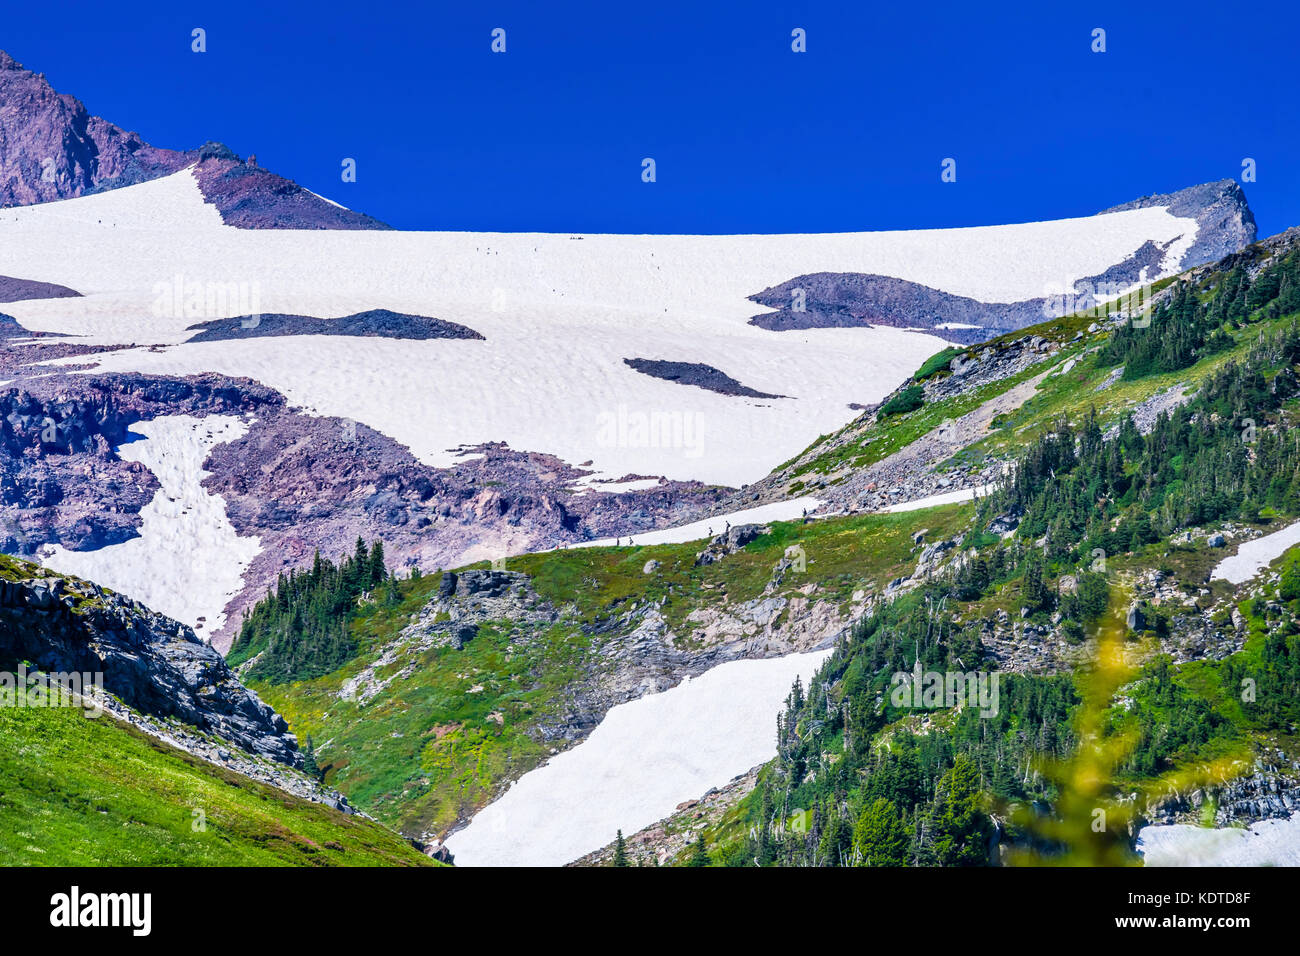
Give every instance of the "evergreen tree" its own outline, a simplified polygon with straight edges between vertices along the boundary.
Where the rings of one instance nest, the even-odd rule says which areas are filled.
[[[853,830],[853,847],[860,866],[886,867],[907,865],[910,839],[894,802],[878,797],[859,816]]]
[[[695,841],[692,854],[688,861],[687,865],[691,867],[707,867],[711,865],[711,860],[706,847],[703,834],[701,832]]]
[[[978,768],[965,754],[958,756],[949,770],[942,777],[937,788],[935,806],[930,818],[931,845],[930,850],[936,863],[943,866],[987,865],[989,843],[993,830],[992,821],[983,810]]]

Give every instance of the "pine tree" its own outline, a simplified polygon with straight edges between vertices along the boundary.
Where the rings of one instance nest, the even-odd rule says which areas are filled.
[[[313,740],[310,734],[307,735],[305,744],[302,752],[304,760],[303,771],[310,776],[318,778],[322,776],[315,757]]]
[[[957,756],[952,767],[942,776],[937,788],[934,808],[930,818],[931,844],[930,849],[936,864],[944,866],[962,866],[983,865],[987,863],[989,842],[992,832],[992,821],[983,810],[978,768],[970,758],[962,754]]]
[[[626,850],[625,840],[621,828],[617,832],[612,866],[619,867],[626,867],[630,866]]]
[[[706,867],[710,866],[712,862],[707,851],[703,834],[699,834],[695,843],[692,854],[687,864],[690,867]]]
[[[378,586],[387,576],[387,572],[382,541],[376,540],[373,545],[370,555],[368,579],[371,586]]]
[[[860,815],[853,829],[853,846],[859,866],[887,867],[908,865],[909,836],[893,802],[882,798],[877,798]]]

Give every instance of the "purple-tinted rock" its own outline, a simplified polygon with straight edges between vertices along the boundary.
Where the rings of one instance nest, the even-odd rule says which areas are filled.
[[[227,225],[245,228],[318,229],[387,229],[384,223],[328,202],[295,183],[245,161],[222,144],[210,143],[189,151],[154,148],[138,135],[91,114],[77,98],[56,92],[43,75],[26,70],[8,54],[0,50],[0,206],[19,206],[65,199],[149,181],[191,167],[206,201],[216,205]]]

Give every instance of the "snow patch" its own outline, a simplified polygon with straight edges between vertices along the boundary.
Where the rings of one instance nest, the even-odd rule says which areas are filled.
[[[1195,222],[1155,207],[1069,220],[961,229],[807,235],[671,236],[515,234],[329,230],[246,230],[225,226],[215,206],[205,203],[190,170],[139,185],[51,204],[0,210],[0,239],[9,272],[78,289],[83,298],[23,302],[7,309],[31,330],[81,335],[86,345],[139,345],[93,358],[103,371],[182,375],[210,372],[254,378],[312,412],[357,420],[409,447],[420,461],[439,468],[456,464],[453,449],[496,441],[591,466],[604,479],[637,474],[736,486],[755,481],[847,421],[849,404],[879,401],[911,370],[948,343],[939,336],[884,327],[775,333],[748,324],[760,307],[747,297],[803,273],[846,272],[888,275],[988,302],[1020,301],[1106,270],[1145,244],[1195,234]],[[178,316],[155,308],[158,285],[169,286],[179,275],[186,282],[256,291],[261,312],[335,317],[379,307],[458,322],[486,339],[414,342],[322,336],[186,344],[193,323],[239,313]],[[722,368],[750,388],[791,399],[768,402],[691,389],[638,373],[622,362],[628,355],[655,355]],[[681,422],[680,434],[654,435],[656,418]]]
[[[732,661],[666,691],[613,707],[587,740],[526,775],[446,842],[461,866],[560,866],[613,841],[619,828],[628,835],[671,814],[679,803],[695,798],[774,756],[775,717],[796,676],[806,682],[831,652],[827,650],[778,658]]]
[[[152,501],[141,510],[139,537],[93,551],[69,551],[58,545],[48,547],[41,561],[46,567],[91,581],[132,598],[157,611],[194,628],[201,636],[213,633],[225,624],[225,604],[244,587],[243,575],[261,549],[258,537],[238,537],[227,516],[223,497],[207,493],[201,482],[210,474],[201,468],[212,446],[241,438],[249,427],[238,417],[177,415],[136,423],[131,429],[144,439],[124,444],[116,450],[122,459],[142,463],[152,471],[162,486]]]
[[[902,503],[892,505],[879,509],[879,513],[897,513],[906,512],[973,500],[976,496],[985,496],[997,487],[993,485],[984,485],[929,496]]]
[[[1285,820],[1271,819],[1255,823],[1248,828],[1206,828],[1183,824],[1145,826],[1139,832],[1137,850],[1143,855],[1146,866],[1160,867],[1181,866],[1300,866],[1300,812]]]
[[[1236,554],[1223,559],[1211,572],[1211,579],[1223,579],[1234,585],[1241,584],[1251,579],[1261,570],[1291,547],[1300,543],[1300,521],[1276,532],[1241,544]]]
[[[801,518],[806,510],[809,514],[822,504],[820,500],[809,497],[801,497],[719,515],[672,528],[644,532],[631,535],[630,539],[637,545],[677,544],[710,537],[722,533],[729,522],[733,525],[795,520]],[[571,545],[571,547],[595,547],[616,546],[622,538],[605,538]]]

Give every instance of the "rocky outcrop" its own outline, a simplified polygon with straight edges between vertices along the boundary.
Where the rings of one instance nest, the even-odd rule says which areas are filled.
[[[954,342],[978,342],[1008,330],[1043,321],[1045,298],[1012,303],[990,303],[952,294],[904,279],[876,274],[846,273],[818,273],[799,276],[750,296],[750,300],[777,310],[752,317],[750,324],[774,332],[819,328],[869,327],[876,325],[931,330]]]
[[[1253,823],[1271,819],[1287,819],[1300,810],[1300,762],[1288,756],[1284,751],[1264,749],[1255,757],[1253,766],[1245,766],[1245,771],[1223,783],[1170,794],[1152,799],[1140,812],[1139,823],[1173,824],[1203,822],[1207,803],[1212,806],[1214,824],[1220,827]]]
[[[1186,188],[1173,193],[1149,196],[1105,210],[1101,214],[1151,207],[1164,207],[1173,216],[1194,218],[1198,225],[1196,240],[1181,259],[1180,270],[1215,262],[1250,245],[1256,238],[1256,222],[1240,185],[1230,178]]]
[[[624,363],[635,370],[654,377],[687,385],[691,385],[721,394],[731,396],[770,399],[778,399],[786,396],[764,393],[748,387],[716,368],[707,364],[637,358],[625,358]]]
[[[532,628],[549,625],[559,618],[558,611],[533,591],[527,575],[505,571],[473,569],[459,572],[444,572],[440,581],[437,597],[422,609],[417,620],[402,631],[401,639],[418,641],[422,647],[449,646],[459,650],[477,635],[479,626],[488,622],[510,620],[514,625]]]
[[[89,673],[102,675],[103,689],[131,708],[151,717],[180,721],[257,756],[293,767],[302,766],[302,758],[284,720],[237,680],[219,653],[197,638],[190,628],[96,585],[48,574],[38,566],[0,557],[0,666],[9,671],[25,660],[29,667],[52,673]]]
[[[247,338],[322,335],[420,340],[452,338],[482,340],[483,335],[465,326],[436,318],[394,312],[384,309],[376,309],[332,319],[325,319],[302,315],[268,314],[217,319],[191,326],[189,330],[199,330],[188,341],[192,343]]]
[[[424,651],[445,646],[459,651],[478,636],[480,626],[509,622],[515,642],[526,642],[561,618],[561,612],[535,592],[527,575],[507,571],[472,569],[463,571],[443,573],[435,596],[423,607],[415,620],[401,631],[376,659],[342,685],[340,697],[365,703],[383,691],[390,684],[408,677],[422,663]],[[402,667],[395,669],[391,666],[400,662]]]
[[[714,563],[740,550],[762,535],[771,533],[772,527],[755,524],[743,524],[727,528],[724,532],[713,537],[705,549],[698,553],[694,562],[696,567]]]
[[[295,183],[243,160],[222,144],[209,143],[192,150],[179,151],[152,147],[138,135],[92,114],[73,96],[57,93],[43,75],[26,70],[8,54],[0,50],[0,206],[16,206],[60,200],[149,181],[192,167],[205,200],[215,205],[228,225],[244,228],[387,229],[383,223],[324,200]]]
[[[61,285],[0,275],[0,303],[6,303],[31,300],[57,298],[80,297],[81,293]],[[0,315],[0,320],[10,317]],[[0,336],[4,331],[0,330]]]
[[[798,276],[750,296],[751,300],[775,310],[751,318],[750,324],[773,331],[881,325],[932,331],[951,341],[969,345],[1113,298],[1106,290],[1129,288],[1159,275],[1174,240],[1161,245],[1148,240],[1128,256],[1099,273],[1076,280],[1070,296],[1043,296],[1012,302],[987,302],[951,293],[892,276],[856,273],[817,273]],[[1219,260],[1255,241],[1256,225],[1241,188],[1230,179],[1187,188],[1174,193],[1147,197],[1104,211],[1110,213],[1160,206],[1175,216],[1197,220],[1197,238],[1172,271],[1179,271]]]
[[[122,542],[136,535],[140,509],[152,499],[159,485],[145,466],[121,459],[114,449],[131,439],[131,424],[161,414],[238,413],[281,403],[280,395],[257,384],[204,375],[181,381],[130,374],[99,377],[93,380],[78,376],[37,378],[0,391],[0,541],[0,551],[31,556],[41,544],[58,543],[74,550],[93,549]]]

